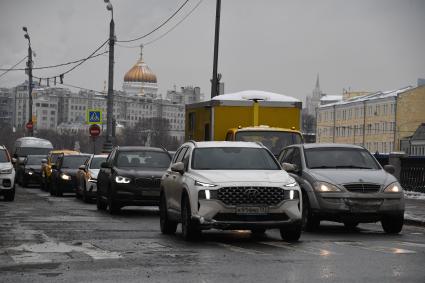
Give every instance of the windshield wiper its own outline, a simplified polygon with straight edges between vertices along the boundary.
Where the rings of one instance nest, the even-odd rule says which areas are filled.
[[[361,166],[349,165],[341,165],[339,166],[335,166],[335,168],[349,168],[364,169],[373,169],[373,168]]]
[[[334,166],[329,166],[321,165],[323,166],[319,166],[309,167],[309,169],[316,169],[331,168],[337,168]]]

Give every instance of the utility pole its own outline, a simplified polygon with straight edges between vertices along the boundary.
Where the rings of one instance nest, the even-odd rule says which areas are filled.
[[[33,118],[32,120],[33,114],[32,107],[33,103],[32,92],[32,64],[33,66],[32,57],[32,50],[31,46],[30,37],[28,33],[27,27],[23,27],[23,30],[25,33],[24,37],[28,40],[28,59],[27,63],[28,83],[28,84],[29,106],[28,104],[29,112],[29,118],[27,126],[29,136],[33,136]]]
[[[107,3],[107,10],[111,11],[111,16],[109,38],[109,60],[108,83],[107,107],[107,123],[106,140],[103,146],[103,152],[111,152],[113,144],[112,137],[113,119],[114,121],[113,114],[113,101],[114,97],[113,90],[113,84],[114,76],[113,72],[114,64],[114,55],[115,33],[115,27],[113,17],[113,7],[109,0],[105,0],[105,3]]]
[[[212,83],[211,90],[211,98],[218,95],[218,86],[220,78],[218,77],[217,70],[218,57],[219,39],[220,19],[221,4],[221,0],[217,0],[216,9],[215,33],[214,44],[214,54],[213,69],[213,73],[211,83]]]

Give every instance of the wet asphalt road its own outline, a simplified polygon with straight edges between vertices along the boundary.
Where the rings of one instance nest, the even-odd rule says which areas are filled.
[[[174,236],[164,236],[159,232],[158,208],[125,208],[120,215],[112,216],[104,212],[97,212],[95,204],[86,204],[72,196],[60,198],[51,196],[37,188],[18,189],[15,202],[0,202],[0,282],[405,282],[425,282],[425,227],[405,226],[400,235],[386,235],[379,224],[360,225],[358,230],[348,231],[340,224],[325,223],[316,233],[303,233],[299,243],[291,244],[281,241],[277,230],[269,230],[263,238],[255,238],[247,231],[209,231],[204,233],[201,241],[194,243],[185,243],[179,232]]]

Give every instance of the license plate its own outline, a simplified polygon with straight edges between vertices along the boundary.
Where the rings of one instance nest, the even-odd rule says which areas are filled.
[[[239,206],[241,207],[236,207],[236,214],[247,215],[260,215],[267,214],[268,212],[268,207],[261,207],[243,206]]]

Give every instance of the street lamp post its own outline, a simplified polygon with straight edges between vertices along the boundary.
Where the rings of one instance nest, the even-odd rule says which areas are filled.
[[[115,26],[113,18],[113,7],[109,0],[104,0],[105,3],[107,3],[107,10],[111,11],[111,16],[109,38],[109,60],[108,83],[107,107],[107,125],[106,138],[105,142],[103,146],[103,152],[111,152],[113,143],[112,139],[113,117],[113,101],[114,97],[113,90],[113,82],[114,76],[113,72],[114,64],[114,55],[115,33]]]
[[[25,33],[24,37],[28,40],[28,58],[27,65],[28,81],[28,85],[29,105],[29,118],[28,122],[29,126],[27,126],[29,136],[33,136],[33,121],[32,116],[33,118],[32,107],[33,103],[32,94],[32,63],[33,65],[32,58],[32,53],[30,37],[28,33],[27,27],[23,27],[23,30]]]
[[[219,91],[219,81],[221,77],[217,73],[218,58],[219,40],[220,19],[221,5],[221,0],[217,0],[216,5],[216,14],[215,27],[214,48],[213,69],[213,74],[211,82],[212,83],[211,90],[211,98],[212,98],[218,95]]]

